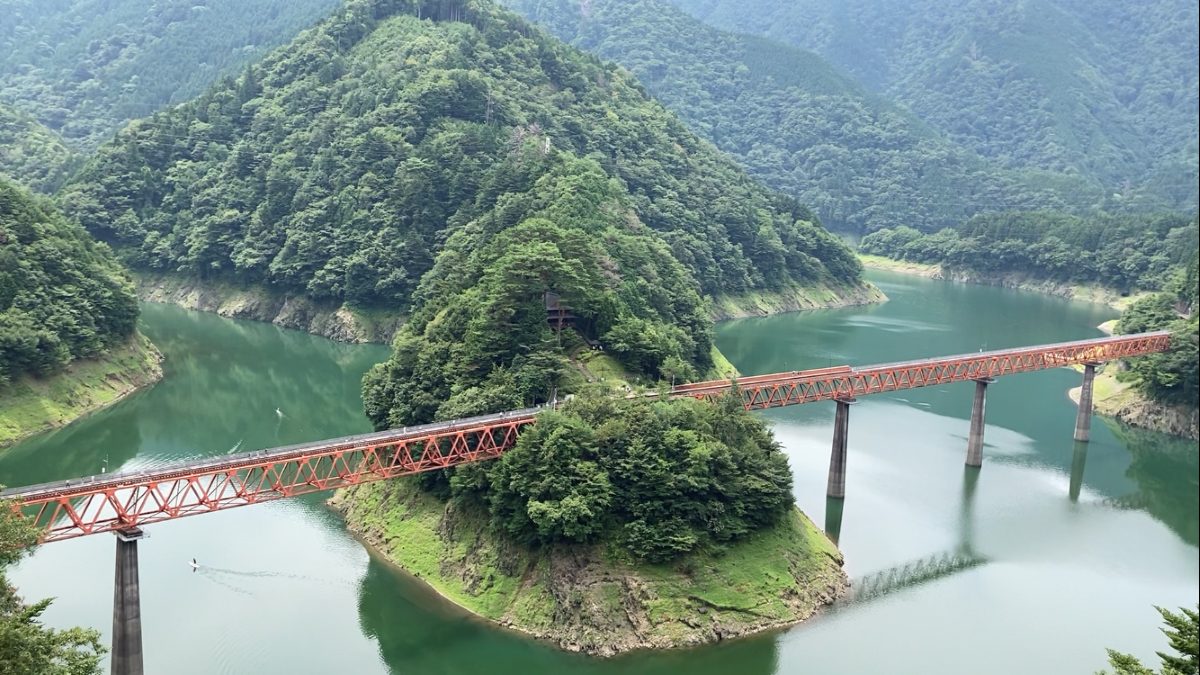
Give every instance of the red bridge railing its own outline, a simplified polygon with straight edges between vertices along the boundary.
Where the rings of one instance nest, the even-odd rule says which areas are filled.
[[[33,520],[48,542],[147,525],[162,521],[496,458],[515,445],[520,429],[535,422],[540,407],[517,411],[209,459],[189,461],[141,472],[106,474],[7,490],[0,495],[14,510]],[[855,368],[847,366],[687,384],[675,388],[670,395],[708,400],[736,390],[747,409],[769,408],[1007,375],[1070,365],[1104,361],[1162,351],[1169,347],[1170,333],[1158,332]]]
[[[1096,363],[1163,351],[1170,346],[1170,332],[1148,333],[970,354],[853,368],[846,366],[744,378],[736,381],[738,393],[747,409],[760,409],[801,404],[833,399],[849,399],[877,393],[989,378],[1066,366]],[[714,399],[730,391],[735,381],[715,380],[676,387],[672,394],[706,400]]]
[[[191,461],[140,472],[107,474],[4,491],[0,496],[45,532],[44,543],[99,533],[117,531],[177,518],[371,482],[493,458],[512,448],[522,427],[534,423],[538,408],[301,445],[239,454],[212,460]]]

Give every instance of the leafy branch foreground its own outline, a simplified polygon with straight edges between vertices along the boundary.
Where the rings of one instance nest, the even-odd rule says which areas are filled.
[[[30,553],[37,536],[36,530],[26,521],[7,509],[0,509],[0,675],[91,675],[99,672],[100,661],[106,650],[99,642],[100,634],[95,629],[75,628],[57,631],[42,624],[41,617],[52,601],[48,599],[27,605],[17,594],[4,575],[5,569]]]
[[[1179,615],[1156,605],[1156,610],[1161,614],[1167,627],[1160,628],[1168,638],[1173,654],[1156,651],[1162,662],[1161,675],[1197,675],[1200,671],[1200,612],[1181,607]],[[1113,675],[1156,675],[1153,670],[1144,666],[1138,659],[1129,654],[1108,649],[1110,666],[1114,669]],[[1106,675],[1108,671],[1101,671],[1099,675]]]

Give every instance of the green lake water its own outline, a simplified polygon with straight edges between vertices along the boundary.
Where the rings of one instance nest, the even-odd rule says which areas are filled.
[[[1198,463],[1193,445],[1155,434],[1121,431],[1096,417],[1090,445],[1071,442],[1075,408],[1065,394],[1080,376],[1065,369],[1002,378],[988,390],[985,464],[979,472],[963,467],[973,384],[966,383],[864,398],[851,409],[846,501],[828,504],[824,496],[832,430],[832,403],[763,412],[790,457],[800,508],[836,535],[858,594],[800,627],[702,648],[598,660],[565,653],[474,619],[367,552],[317,495],[154,525],[139,547],[147,673],[159,674],[434,673],[674,673],[703,675],[723,673],[1091,673],[1105,665],[1105,646],[1129,651],[1156,665],[1155,650],[1166,648],[1153,605],[1194,605],[1200,593]],[[35,438],[0,454],[0,483],[16,485],[291,443],[368,430],[359,402],[359,378],[388,352],[381,346],[344,345],[267,325],[145,304],[141,326],[167,356],[163,382],[70,427]],[[871,272],[891,301],[875,306],[803,313],[725,323],[715,329],[719,348],[746,374],[844,364],[865,364],[1098,336],[1095,325],[1115,315],[1108,308],[1006,290]],[[46,619],[54,625],[94,625],[109,639],[114,539],[97,535],[46,546],[11,572],[27,598],[56,597]],[[186,562],[194,556],[203,567],[194,574]]]

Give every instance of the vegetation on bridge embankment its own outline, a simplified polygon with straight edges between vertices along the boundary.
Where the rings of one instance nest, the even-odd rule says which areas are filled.
[[[501,460],[460,467],[448,478],[435,474],[356,488],[337,498],[350,526],[389,558],[455,602],[484,617],[577,651],[607,655],[638,648],[674,647],[718,640],[804,620],[842,594],[848,585],[837,549],[793,504],[787,460],[763,424],[731,398],[716,406],[690,401],[634,402],[586,397],[542,417]]]
[[[1096,378],[1094,396],[1095,411],[1130,425],[1195,439],[1200,436],[1200,319],[1195,311],[1197,299],[1197,265],[1194,259],[1187,271],[1177,282],[1173,293],[1158,293],[1142,299],[1130,306],[1115,327],[1117,334],[1161,330],[1172,330],[1172,343],[1168,351],[1110,364]],[[1078,401],[1078,390],[1072,390],[1072,399]]]

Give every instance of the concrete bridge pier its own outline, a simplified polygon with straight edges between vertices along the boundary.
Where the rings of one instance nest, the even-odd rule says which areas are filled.
[[[1090,438],[1090,425],[1093,409],[1093,386],[1096,367],[1100,364],[1095,362],[1089,362],[1084,364],[1083,380],[1080,392],[1079,405],[1074,435],[1074,441],[1087,442]]]
[[[117,537],[114,593],[111,675],[144,675],[140,606],[140,591],[138,569],[137,541],[145,536],[141,528],[132,528],[115,532]]]
[[[969,432],[966,465],[973,467],[981,467],[983,457],[982,452],[984,436],[985,422],[986,390],[987,386],[996,380],[990,378],[983,378],[975,380],[976,385],[971,416],[971,424]]]
[[[850,405],[856,402],[854,398],[848,399],[835,399],[836,409],[833,441],[830,466],[827,487],[827,497],[841,499],[845,497],[845,489],[849,412]]]

